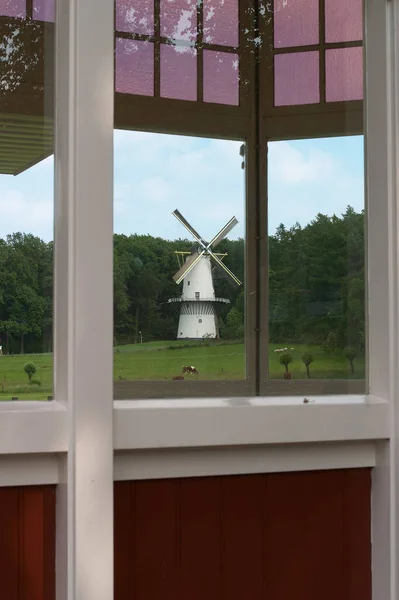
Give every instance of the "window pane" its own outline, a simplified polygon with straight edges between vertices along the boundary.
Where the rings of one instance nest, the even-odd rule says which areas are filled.
[[[236,142],[115,130],[114,251],[114,318],[115,328],[114,373],[116,382],[141,381],[218,381],[245,379],[244,330],[244,243],[245,225],[244,172],[241,168],[240,143]],[[214,239],[228,222],[229,226],[218,239]]]
[[[349,42],[363,39],[362,0],[325,0],[326,38],[326,43],[343,42]]]
[[[161,97],[195,101],[197,98],[197,53],[193,48],[187,47],[171,46],[162,44],[161,49]]]
[[[153,0],[116,0],[116,12],[115,27],[117,32],[128,32],[145,35],[152,35],[154,32],[154,4]]]
[[[41,21],[54,22],[55,18],[55,0],[33,0],[33,19]]]
[[[319,85],[319,52],[311,51],[313,52],[305,52],[288,54],[275,55],[275,106],[310,104],[318,103],[320,98]]]
[[[116,91],[121,93],[152,96],[154,92],[154,46],[151,42],[117,38],[116,43],[116,72],[115,79]]]
[[[239,62],[238,55],[234,54],[204,50],[203,54],[204,68],[204,80],[203,93],[205,102],[210,102],[229,105],[238,105],[239,101]]]
[[[197,5],[196,0],[161,0],[161,36],[177,40],[192,42],[196,41],[197,29]]]
[[[335,138],[277,142],[269,143],[268,195],[269,237],[269,373],[271,379],[363,379],[365,375],[365,281],[363,137]]]
[[[238,44],[238,0],[204,0],[204,39],[205,43],[236,47]]]
[[[21,399],[46,399],[52,396],[53,234],[53,148],[54,28],[26,17],[24,1],[0,1],[0,29],[2,69],[0,87],[0,202],[1,208],[0,235],[0,353],[1,371],[0,400]]]
[[[326,102],[357,100],[363,99],[363,49],[360,47],[344,48],[326,50]]]
[[[319,0],[274,0],[274,46],[277,48],[310,45],[314,45],[319,43]]]

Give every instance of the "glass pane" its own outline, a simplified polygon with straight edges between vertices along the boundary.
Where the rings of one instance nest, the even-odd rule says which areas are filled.
[[[363,136],[276,142],[269,143],[268,192],[269,247],[269,374],[271,379],[363,379],[365,375],[365,280]]]
[[[32,7],[33,5],[33,19],[41,21],[54,22],[55,18],[55,0],[33,0]]]
[[[170,98],[193,101],[197,100],[197,52],[192,48],[166,45],[162,44],[161,47],[161,97]]]
[[[363,47],[354,47],[350,48],[330,49],[326,50],[326,102],[357,100],[363,99]]]
[[[309,45],[314,45],[319,43],[319,0],[274,0],[274,44],[275,48]]]
[[[238,0],[204,0],[204,29],[203,33],[205,43],[227,46],[238,46]]]
[[[116,72],[115,79],[116,91],[125,94],[133,94],[151,96],[154,94],[154,45],[150,42],[127,39],[117,38],[116,43]]]
[[[153,0],[117,0],[116,4],[115,27],[117,32],[130,32],[145,35],[152,35],[154,32],[154,4]]]
[[[209,51],[204,49],[203,56],[204,72],[203,95],[205,102],[209,102],[230,105],[239,105],[239,59],[237,54]]]
[[[326,38],[326,43],[358,41],[363,39],[363,29],[362,10],[363,0],[325,0]]]
[[[245,225],[244,172],[241,168],[240,143],[237,142],[115,130],[114,249],[114,373],[116,382],[157,380],[162,381],[176,381],[236,380],[245,378],[244,331],[244,244]],[[229,227],[216,241],[215,236],[234,217]]]
[[[315,51],[307,52],[284,54],[276,55],[274,64],[275,74],[275,106],[294,105],[298,105],[318,103],[320,99],[319,82],[319,53]]]
[[[197,5],[196,0],[161,0],[161,10],[160,14],[161,24],[161,36],[181,41],[194,42],[197,34]]]
[[[53,197],[54,191],[53,168],[54,52],[54,27],[26,18],[24,2],[10,1],[0,3],[0,38],[3,42],[0,48],[2,66],[0,89],[0,213],[0,400],[23,399],[45,400],[52,396],[52,356],[53,336],[52,329],[53,303],[52,299],[53,277]]]

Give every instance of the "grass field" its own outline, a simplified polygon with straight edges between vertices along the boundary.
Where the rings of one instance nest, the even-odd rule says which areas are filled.
[[[193,365],[199,370],[199,376],[190,376],[201,380],[244,379],[245,372],[244,343],[234,343],[186,344],[179,340],[174,341],[154,342],[116,347],[114,351],[114,379],[119,380],[171,380],[173,376],[181,375],[182,365]],[[0,400],[10,400],[13,396],[19,399],[45,399],[52,394],[52,354],[36,354],[34,355],[17,355],[0,357]],[[300,358],[303,352],[312,351],[314,361],[310,368],[312,378],[325,379],[363,378],[365,370],[364,358],[356,358],[355,363],[355,374],[351,373],[348,361],[341,354],[327,355],[320,347],[300,345],[295,347],[291,352],[293,360],[289,367],[293,379],[306,379],[306,369]],[[271,379],[279,379],[283,378],[284,368],[279,362],[279,355],[274,352],[279,346],[271,344],[269,348],[269,375]],[[24,365],[31,360],[38,369],[33,379],[38,383],[29,384],[27,376],[24,371]]]

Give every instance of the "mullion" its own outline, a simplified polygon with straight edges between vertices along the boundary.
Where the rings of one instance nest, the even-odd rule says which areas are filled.
[[[326,104],[326,83],[325,60],[326,51],[325,34],[325,0],[319,0],[319,82],[320,104]]]
[[[154,0],[154,43],[154,97],[160,97],[161,93],[161,87],[160,83],[161,77],[161,48],[160,13],[160,4],[161,0]]]
[[[320,44],[315,45],[298,46],[283,48],[279,48],[274,50],[274,55],[283,54],[294,54],[302,52],[315,51],[320,51]],[[325,50],[332,49],[339,49],[357,47],[363,47],[363,42],[361,41],[349,42],[337,42],[325,43],[324,46]]]
[[[203,71],[204,73],[203,64],[203,25],[204,15],[203,4],[204,0],[198,0],[197,5],[197,39],[196,43],[197,51],[197,102],[203,102]]]
[[[26,0],[26,16],[27,20],[33,20],[33,0]]]

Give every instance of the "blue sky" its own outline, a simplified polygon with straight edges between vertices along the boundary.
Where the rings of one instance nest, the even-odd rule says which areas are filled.
[[[115,131],[114,230],[119,233],[143,233],[169,238],[185,237],[186,232],[170,213],[177,207],[205,238],[211,238],[235,214],[240,224],[231,232],[231,238],[244,234],[244,172],[241,168],[240,143],[236,142],[142,133]],[[340,138],[271,143],[269,151],[269,230],[272,234],[281,222],[288,227],[297,222],[304,226],[319,212],[327,214],[342,214],[348,204],[360,211],[364,206],[363,137]],[[0,175],[0,237],[16,231],[30,232],[47,241],[53,237],[53,159],[49,158],[17,177]]]

